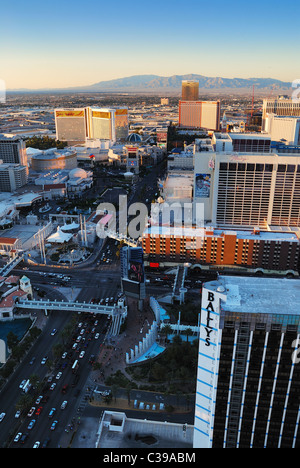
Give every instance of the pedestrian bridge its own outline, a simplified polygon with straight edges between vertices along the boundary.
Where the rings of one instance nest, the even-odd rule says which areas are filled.
[[[127,306],[110,306],[85,303],[60,301],[40,300],[26,300],[18,299],[15,304],[15,308],[26,309],[33,309],[44,310],[46,315],[52,310],[58,311],[83,313],[88,313],[106,315],[111,317],[112,321],[111,320],[110,334],[114,336],[119,334],[121,324],[123,323],[127,315]]]
[[[0,276],[4,277],[8,275],[13,269],[14,268],[24,259],[24,255],[22,254],[20,254],[16,256],[9,262],[0,269]]]

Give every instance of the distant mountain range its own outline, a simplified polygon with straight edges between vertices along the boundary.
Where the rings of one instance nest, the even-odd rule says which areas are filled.
[[[167,92],[172,93],[181,92],[182,80],[195,80],[199,81],[199,89],[208,92],[225,89],[235,91],[248,89],[255,85],[255,90],[291,90],[291,82],[285,82],[270,78],[250,78],[246,79],[238,78],[207,77],[202,75],[194,74],[188,74],[184,75],[175,75],[166,77],[155,75],[136,75],[107,81],[103,81],[87,86],[67,88],[31,90],[27,89],[17,90],[9,90],[23,92],[21,91],[34,92],[43,91],[88,92],[149,92],[153,93],[158,92]]]

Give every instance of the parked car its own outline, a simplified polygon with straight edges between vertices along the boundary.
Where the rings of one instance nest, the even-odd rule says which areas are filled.
[[[18,433],[17,433],[14,439],[14,442],[18,442],[21,438],[22,437],[22,433],[20,432]]]

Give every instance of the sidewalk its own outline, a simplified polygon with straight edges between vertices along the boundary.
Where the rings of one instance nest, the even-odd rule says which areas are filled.
[[[97,371],[92,371],[91,375],[91,379],[99,384],[104,383],[106,378],[119,370],[130,380],[132,380],[131,376],[125,370],[128,365],[126,362],[126,352],[130,353],[130,349],[134,349],[135,345],[146,335],[152,324],[155,317],[153,312],[149,305],[149,301],[145,300],[144,310],[142,312],[137,309],[137,302],[129,298],[128,301],[128,305],[127,328],[120,336],[112,337],[105,343],[101,347],[100,353],[96,361],[102,364],[101,370]]]

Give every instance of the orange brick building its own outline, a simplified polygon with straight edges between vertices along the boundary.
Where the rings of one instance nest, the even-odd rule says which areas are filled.
[[[300,260],[300,240],[297,234],[290,232],[262,232],[257,229],[250,231],[223,230],[211,228],[199,229],[188,228],[184,229],[153,226],[145,231],[142,238],[142,244],[146,262],[157,262],[161,264],[169,264],[188,263],[193,264],[251,268],[255,269],[260,268],[268,270],[294,271],[298,273]]]

